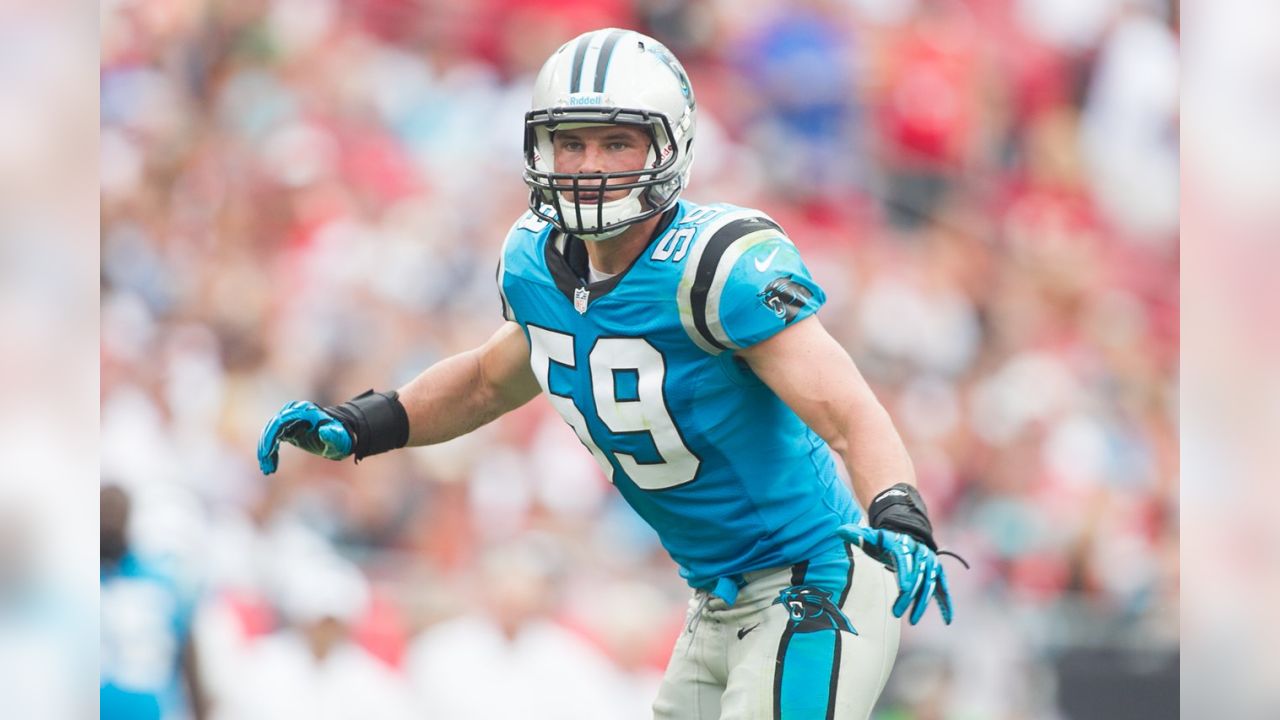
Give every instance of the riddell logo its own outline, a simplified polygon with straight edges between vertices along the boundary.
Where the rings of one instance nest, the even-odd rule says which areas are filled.
[[[596,94],[594,95],[578,95],[570,96],[568,104],[571,106],[596,106],[606,104],[603,95]]]

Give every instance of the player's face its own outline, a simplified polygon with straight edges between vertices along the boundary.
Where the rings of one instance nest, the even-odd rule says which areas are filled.
[[[644,169],[650,146],[649,134],[639,128],[621,125],[602,125],[558,131],[553,136],[555,172],[564,173],[602,173],[635,171]],[[578,192],[579,202],[592,204],[601,202],[599,190],[592,190],[589,182]],[[629,189],[605,191],[603,201],[610,201],[625,197]],[[636,176],[609,179],[608,185],[614,185],[636,181]],[[561,193],[571,203],[574,199],[571,190]]]

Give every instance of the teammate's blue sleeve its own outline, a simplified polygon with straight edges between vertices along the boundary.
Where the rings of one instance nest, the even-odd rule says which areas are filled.
[[[738,242],[746,245],[732,262],[725,275],[716,306],[719,315],[710,324],[714,331],[728,339],[730,347],[745,348],[767,339],[791,324],[815,313],[826,302],[825,292],[813,279],[794,244],[782,234],[769,234],[763,237],[744,238]]]

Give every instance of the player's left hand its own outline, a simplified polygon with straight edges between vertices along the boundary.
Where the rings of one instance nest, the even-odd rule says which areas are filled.
[[[900,593],[893,607],[894,617],[901,618],[908,608],[913,607],[908,621],[914,625],[922,618],[931,597],[936,597],[939,610],[945,623],[951,624],[953,610],[945,572],[933,550],[910,535],[882,528],[874,529],[855,524],[846,524],[837,529],[837,533],[842,539],[859,546],[870,556],[896,572]]]

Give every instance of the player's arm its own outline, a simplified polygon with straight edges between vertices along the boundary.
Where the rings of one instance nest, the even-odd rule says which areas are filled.
[[[921,620],[930,598],[936,598],[944,621],[950,624],[953,612],[945,571],[937,560],[937,547],[925,504],[915,485],[913,465],[892,420],[844,349],[829,334],[815,316],[808,316],[739,353],[755,372],[797,415],[842,456],[856,495],[868,511],[870,528],[855,524],[843,525],[837,533],[896,571],[900,591],[892,613],[901,618],[910,607],[912,625]]]
[[[825,329],[815,315],[794,323],[766,340],[738,352],[755,373],[811,428],[829,444],[844,460],[855,493],[865,508],[877,495],[899,483],[915,486],[914,468],[903,443],[889,415],[846,352]]]
[[[452,356],[428,368],[398,391],[400,401],[405,409],[409,424],[408,445],[415,446],[439,443],[467,433],[528,402],[540,392],[540,387],[531,369],[529,361],[530,350],[526,336],[518,323],[507,321],[480,347]]]
[[[259,467],[265,475],[276,471],[281,441],[336,461],[352,455],[357,459],[406,446],[438,443],[462,435],[529,401],[540,390],[529,366],[529,344],[518,324],[507,321],[481,347],[450,357],[432,366],[398,391],[386,392],[369,391],[339,405],[320,407],[308,401],[287,403],[264,429],[258,448]]]

